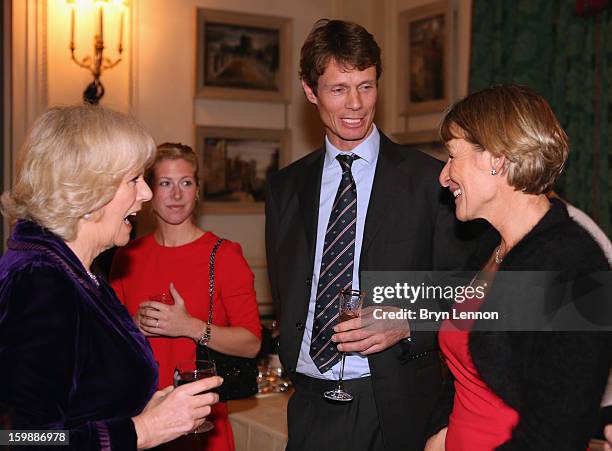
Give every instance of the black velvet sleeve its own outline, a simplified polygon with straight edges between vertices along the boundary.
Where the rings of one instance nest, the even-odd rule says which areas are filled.
[[[0,334],[2,369],[0,373],[0,401],[12,408],[11,428],[16,429],[69,429],[70,447],[61,446],[57,449],[92,450],[108,449],[117,450],[136,450],[136,435],[134,425],[130,418],[115,418],[111,420],[87,421],[80,422],[74,419],[69,421],[71,397],[80,379],[79,354],[80,329],[88,327],[83,322],[82,308],[77,287],[60,270],[42,265],[31,265],[6,278],[0,293]],[[101,393],[95,396],[105,396]]]

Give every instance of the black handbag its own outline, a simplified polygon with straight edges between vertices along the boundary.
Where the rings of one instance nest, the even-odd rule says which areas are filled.
[[[258,375],[258,370],[256,360],[252,358],[247,358],[228,355],[211,349],[207,346],[196,344],[196,360],[209,360],[215,363],[217,374],[223,378],[224,382],[217,390],[221,402],[225,401],[246,398],[255,395],[258,391],[257,379]],[[210,258],[209,285],[209,296],[210,302],[207,324],[210,328],[213,318],[214,281],[214,272],[215,256],[219,247],[224,240],[219,238],[212,250]]]

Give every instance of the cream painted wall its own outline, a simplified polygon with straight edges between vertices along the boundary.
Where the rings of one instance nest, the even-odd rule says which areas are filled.
[[[262,0],[255,2],[248,0],[182,0],[178,1],[158,0],[139,0],[137,15],[137,57],[135,62],[137,85],[137,102],[135,112],[138,118],[151,129],[157,140],[179,140],[193,145],[193,133],[194,113],[199,125],[266,126],[270,128],[282,128],[286,125],[293,131],[292,152],[296,157],[304,154],[320,140],[311,136],[312,127],[304,127],[304,123],[310,124],[314,121],[305,102],[297,77],[300,44],[316,19],[330,15],[332,2],[325,0],[310,0],[306,9],[300,1]],[[293,76],[292,101],[285,113],[283,105],[246,102],[192,100],[194,91],[195,13],[197,6],[250,13],[271,13],[278,16],[293,18],[292,51],[292,73],[297,75]]]
[[[297,75],[300,45],[316,19],[332,15],[333,2],[326,0],[309,0],[306,8],[301,1],[261,0],[256,2],[249,0],[182,0],[178,1],[160,0],[139,0],[135,6],[135,55],[134,59],[135,99],[134,114],[153,134],[156,141],[179,141],[190,145],[194,145],[194,125],[204,125],[288,129],[292,132],[291,153],[294,160],[320,145],[322,134],[314,109],[305,101]],[[196,7],[203,7],[250,13],[268,14],[293,18],[292,47],[292,99],[290,105],[233,101],[192,100],[194,91]],[[264,215],[208,215],[200,218],[201,226],[229,239],[239,242],[256,278],[256,287],[260,302],[270,302],[266,270],[264,240]]]

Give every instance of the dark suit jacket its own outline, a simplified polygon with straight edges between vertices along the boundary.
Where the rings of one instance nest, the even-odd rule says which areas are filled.
[[[400,271],[462,268],[471,244],[458,239],[450,193],[439,186],[438,177],[443,164],[421,152],[409,151],[394,143],[381,133],[380,150],[365,225],[359,271]],[[280,359],[290,376],[295,371],[308,310],[313,272],[321,180],[325,149],[321,148],[273,175],[269,182],[266,207],[266,247],[272,294],[281,328]],[[386,449],[393,450],[411,450],[422,449],[425,438],[445,425],[447,411],[434,414],[433,408],[442,388],[442,375],[437,350],[436,333],[414,332],[411,341],[403,340],[386,350],[369,356],[373,388]]]

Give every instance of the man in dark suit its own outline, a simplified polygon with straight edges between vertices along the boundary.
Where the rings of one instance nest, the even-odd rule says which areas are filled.
[[[363,271],[409,271],[458,268],[466,258],[466,248],[456,236],[452,199],[445,202],[437,178],[443,164],[419,152],[409,152],[389,140],[373,123],[379,78],[382,72],[380,50],[372,35],[359,25],[338,20],[321,20],[316,23],[301,50],[300,74],[305,95],[317,108],[326,131],[324,146],[273,175],[268,186],[266,213],[266,243],[270,282],[281,330],[280,355],[282,363],[296,387],[288,407],[289,450],[421,450],[426,439],[444,426],[448,412],[439,412],[433,408],[442,392],[442,377],[435,333],[412,332],[404,319],[383,330],[366,327],[361,317],[337,325],[337,299],[340,288],[358,289]],[[354,395],[353,402],[341,403],[326,400],[322,393],[335,388],[340,368],[339,351],[347,351],[344,389]]]

